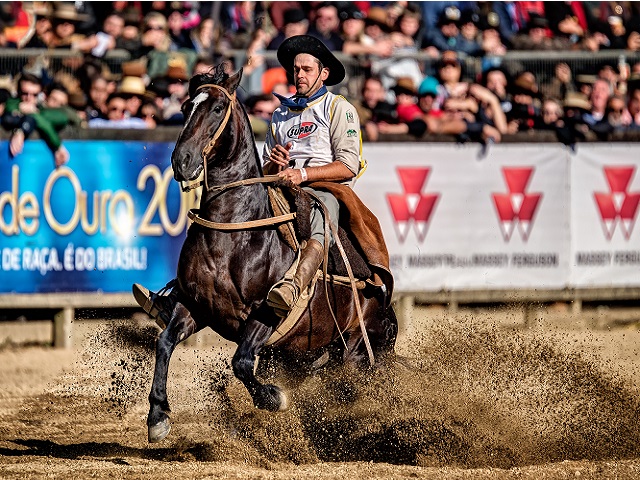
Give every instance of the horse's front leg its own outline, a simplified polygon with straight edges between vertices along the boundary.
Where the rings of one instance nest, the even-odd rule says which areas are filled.
[[[241,340],[232,360],[234,374],[245,386],[250,394],[256,407],[271,411],[283,411],[287,409],[289,401],[285,393],[278,386],[260,383],[254,374],[256,357],[269,338],[274,329],[254,319],[248,319]]]
[[[166,389],[168,371],[171,356],[176,346],[198,330],[196,323],[187,309],[179,301],[175,306],[168,326],[159,336],[156,343],[156,358],[153,382],[149,398],[150,408],[147,420],[148,430],[148,440],[152,443],[161,441],[168,435],[170,428],[168,413],[170,412]]]

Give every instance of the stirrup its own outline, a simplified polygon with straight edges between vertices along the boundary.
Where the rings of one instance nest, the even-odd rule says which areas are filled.
[[[286,317],[297,301],[300,295],[300,291],[293,279],[285,278],[275,283],[269,291],[267,296],[266,303],[271,307],[272,307],[277,315],[282,318]],[[292,287],[293,293],[293,297],[290,305],[285,302],[280,289],[285,284]]]
[[[163,299],[167,296],[163,295],[176,284],[175,279],[171,281],[156,294],[152,292],[142,285],[135,283],[132,287],[132,292],[135,299],[147,314],[154,318],[157,325],[164,330],[170,321],[170,312],[167,312],[166,306],[163,303]]]

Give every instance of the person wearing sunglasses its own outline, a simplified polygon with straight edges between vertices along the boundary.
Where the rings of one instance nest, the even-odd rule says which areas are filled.
[[[125,129],[145,129],[150,127],[142,118],[134,117],[128,117],[125,115],[127,104],[126,95],[119,92],[114,92],[109,95],[107,102],[107,108],[106,119],[102,118],[97,118],[89,120],[88,124],[89,128],[102,128]]]

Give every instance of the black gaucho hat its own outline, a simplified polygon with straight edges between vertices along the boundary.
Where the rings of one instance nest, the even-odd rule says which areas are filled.
[[[329,74],[327,80],[323,83],[329,86],[339,84],[344,78],[346,73],[343,65],[324,44],[321,40],[309,35],[298,35],[286,39],[280,46],[277,51],[277,56],[278,60],[289,76],[293,78],[293,72],[294,60],[297,55],[302,53],[306,53],[316,58],[321,62],[323,66],[329,68]]]

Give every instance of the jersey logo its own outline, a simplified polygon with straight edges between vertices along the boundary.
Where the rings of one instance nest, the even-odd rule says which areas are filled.
[[[287,133],[287,137],[301,139],[306,137],[310,135],[317,130],[317,125],[312,122],[303,122],[298,126],[294,126],[289,129]]]

